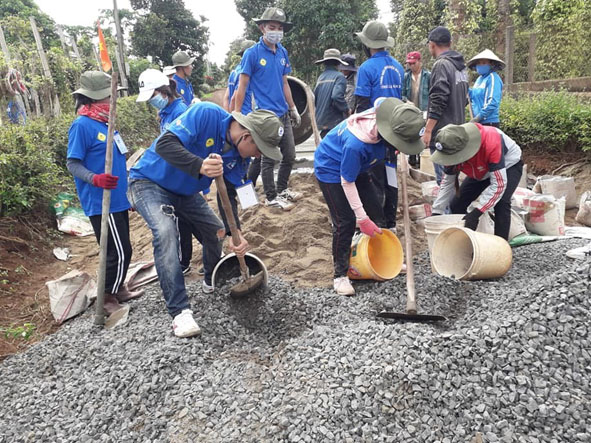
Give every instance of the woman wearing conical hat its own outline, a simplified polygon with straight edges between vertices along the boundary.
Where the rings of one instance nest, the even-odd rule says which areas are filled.
[[[467,64],[469,68],[475,70],[479,75],[475,82],[473,87],[469,89],[469,95],[473,113],[472,122],[479,123],[483,125],[498,127],[500,122],[499,115],[499,110],[502,96],[503,82],[497,72],[504,68],[505,63],[500,59],[490,50],[486,49],[471,59]]]

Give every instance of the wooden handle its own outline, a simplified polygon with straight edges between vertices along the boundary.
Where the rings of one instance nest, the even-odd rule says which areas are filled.
[[[226,216],[227,222],[230,228],[231,235],[234,246],[238,246],[241,242],[236,222],[234,216],[224,180],[223,175],[222,175],[215,178],[216,186],[218,194],[222,203],[222,207]],[[249,271],[244,257],[237,256],[240,266],[242,276],[245,280],[249,278]]]
[[[402,199],[403,211],[404,231],[406,251],[406,263],[407,271],[406,275],[407,291],[406,313],[415,315],[417,312],[415,294],[414,273],[413,260],[412,243],[408,202],[407,185],[407,176],[409,170],[406,155],[402,153],[400,154]]]
[[[318,147],[320,140],[320,135],[316,121],[315,114],[315,98],[313,93],[311,89],[306,85],[305,89],[306,93],[308,107],[310,115],[311,123],[312,128],[313,132],[315,146]]]

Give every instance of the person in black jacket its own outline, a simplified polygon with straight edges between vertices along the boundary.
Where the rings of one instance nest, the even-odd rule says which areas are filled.
[[[435,141],[438,131],[448,124],[465,124],[465,108],[468,102],[468,80],[467,69],[462,54],[450,49],[451,43],[451,34],[447,28],[438,26],[429,33],[429,51],[436,59],[431,72],[427,121],[424,134],[422,138],[425,145],[429,147],[432,154],[435,150]],[[443,167],[434,163],[438,185],[440,184],[443,174]]]
[[[324,51],[323,59],[316,61],[315,64],[325,64],[325,69],[318,78],[314,92],[315,100],[315,114],[316,122],[322,138],[333,128],[348,116],[348,105],[345,99],[345,93],[347,85],[347,81],[343,73],[336,69],[338,65],[345,66],[348,64],[341,60],[341,54],[338,49],[332,48]]]

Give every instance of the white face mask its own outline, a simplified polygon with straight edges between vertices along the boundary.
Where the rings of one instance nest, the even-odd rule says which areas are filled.
[[[268,42],[272,44],[275,44],[280,43],[283,37],[283,31],[266,31],[265,33],[265,37]]]

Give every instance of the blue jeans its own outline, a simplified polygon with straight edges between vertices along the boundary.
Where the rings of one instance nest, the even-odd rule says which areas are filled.
[[[169,192],[150,180],[129,180],[128,200],[144,219],[153,233],[154,260],[160,284],[169,314],[173,317],[185,309],[189,309],[190,305],[186,291],[180,260],[178,217],[182,217],[191,227],[192,231],[203,246],[203,262],[205,273],[204,281],[211,286],[211,280],[214,267],[220,259],[223,239],[224,227],[202,196],[198,193],[190,196],[184,196]],[[222,237],[217,235],[221,229]]]
[[[444,166],[437,164],[433,163],[434,168],[436,176],[436,181],[438,185],[441,185],[441,182],[444,175]],[[434,145],[429,147],[431,155],[432,154],[434,153],[436,149]]]

